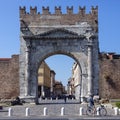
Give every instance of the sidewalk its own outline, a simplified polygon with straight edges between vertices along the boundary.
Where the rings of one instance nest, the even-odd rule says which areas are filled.
[[[107,116],[103,117],[97,116],[97,115],[93,117],[94,116],[87,116],[86,113],[86,104],[81,104],[69,102],[67,103],[63,103],[62,101],[61,105],[59,102],[59,104],[55,103],[51,104],[43,104],[37,105],[31,104],[27,104],[20,106],[15,106],[5,107],[4,110],[8,111],[10,107],[12,111],[10,117],[8,116],[8,112],[0,112],[0,120],[5,120],[3,119],[10,120],[28,120],[26,119],[35,120],[71,120],[94,119],[111,119],[109,120],[116,119],[120,119],[120,112],[119,115],[115,115],[115,112],[111,104],[106,104],[105,106],[107,110]],[[81,106],[83,108],[83,112],[81,116],[80,114],[80,110]],[[28,111],[25,110],[29,109],[28,110]]]
[[[103,117],[97,116],[93,117],[87,116],[36,116],[22,117],[18,116],[20,117],[17,116],[13,116],[15,117],[0,117],[0,120],[92,120],[90,119],[97,120],[95,119],[102,120],[120,120],[120,116],[107,116]]]

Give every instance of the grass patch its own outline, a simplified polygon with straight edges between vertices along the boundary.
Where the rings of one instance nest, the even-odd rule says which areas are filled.
[[[117,102],[115,103],[116,107],[120,108],[120,102]]]

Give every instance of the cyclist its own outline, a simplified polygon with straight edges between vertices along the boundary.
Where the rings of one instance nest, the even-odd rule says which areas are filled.
[[[90,95],[88,98],[88,106],[92,108],[94,107],[94,104],[93,95]]]

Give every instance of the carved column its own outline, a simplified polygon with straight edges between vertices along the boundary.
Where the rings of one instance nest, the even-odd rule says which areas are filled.
[[[28,96],[29,94],[29,88],[28,90],[29,86],[29,60],[30,48],[30,44],[28,44],[27,46],[26,44],[26,49],[25,54],[26,52],[25,57],[26,57],[25,70],[25,83],[26,81],[25,86],[25,96]]]
[[[93,89],[92,91],[93,87],[93,80],[92,76],[93,74],[92,69],[93,71],[92,64],[92,51],[93,53],[92,48],[93,46],[92,39],[90,39],[91,35],[89,36],[88,37],[88,96],[92,95],[93,93]]]
[[[90,45],[88,45],[88,95],[92,95],[92,86],[93,88],[92,81],[92,46]]]

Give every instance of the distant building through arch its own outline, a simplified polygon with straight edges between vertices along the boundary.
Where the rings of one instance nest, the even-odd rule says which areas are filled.
[[[20,69],[20,98],[24,99],[25,101],[38,103],[38,83],[37,74],[38,68],[40,64],[43,60],[49,56],[56,54],[64,54],[69,56],[76,60],[80,67],[81,73],[81,79],[82,81],[81,86],[81,90],[80,99],[83,100],[82,98],[88,96],[92,94],[98,94],[98,72],[99,68],[98,61],[98,52],[99,48],[98,43],[98,8],[96,7],[97,8],[92,7],[91,12],[88,14],[85,13],[85,7],[81,8],[80,6],[79,10],[79,14],[74,14],[73,11],[73,7],[69,8],[68,6],[67,9],[67,14],[62,14],[61,9],[60,7],[55,7],[55,14],[51,14],[49,10],[49,7],[45,8],[43,6],[43,9],[42,14],[38,13],[37,12],[37,7],[33,8],[31,6],[30,10],[30,14],[29,12],[28,14],[25,7],[21,8],[20,6],[20,40],[21,44],[20,49],[20,59],[19,63]]]

